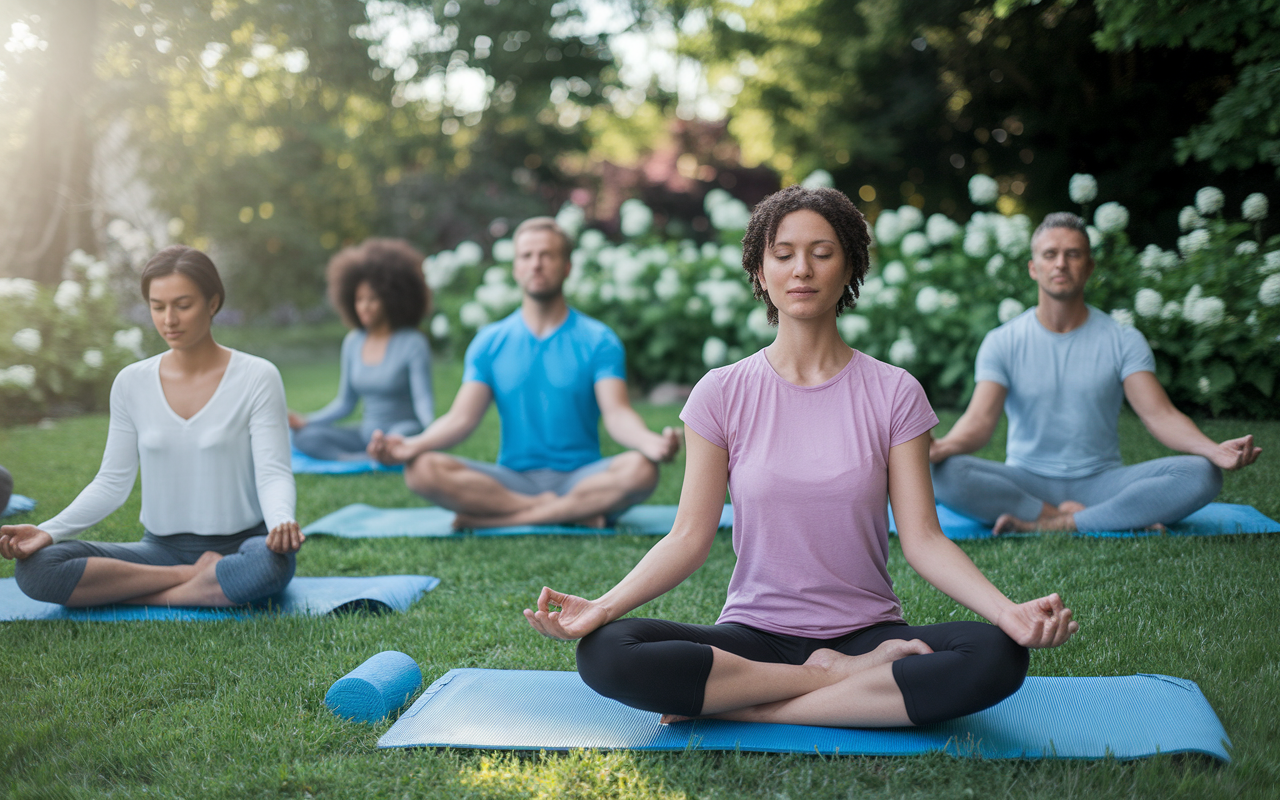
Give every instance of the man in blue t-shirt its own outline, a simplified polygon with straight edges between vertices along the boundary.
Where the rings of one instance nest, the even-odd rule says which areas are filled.
[[[1222,486],[1222,469],[1234,470],[1252,463],[1260,453],[1251,435],[1216,443],[1173,406],[1156,377],[1153,353],[1141,332],[1084,303],[1083,289],[1094,268],[1084,219],[1067,212],[1048,215],[1033,235],[1029,274],[1038,285],[1038,305],[987,334],[977,354],[975,391],[967,409],[945,437],[931,442],[930,455],[936,496],[943,504],[993,526],[993,532],[1044,530],[1134,530],[1174,523],[1213,500]],[[1125,398],[1160,443],[1188,454],[1124,466],[1120,454],[1117,427],[1120,406]],[[965,455],[987,445],[1004,409],[1009,417],[1005,464]]]
[[[626,389],[623,345],[615,333],[604,324],[568,307],[561,288],[571,269],[569,236],[550,217],[527,219],[512,235],[516,251],[512,274],[523,292],[522,306],[506,318],[481,329],[466,351],[463,381],[450,410],[417,436],[406,438],[375,433],[369,447],[370,455],[385,463],[405,463],[405,485],[438,505],[458,512],[455,526],[469,528],[537,524],[574,523],[597,527],[650,495],[658,482],[658,463],[672,460],[681,445],[674,427],[654,434],[630,405]],[[491,401],[496,401],[501,422],[501,442],[496,465],[440,453],[466,439],[479,424]],[[601,419],[611,437],[630,451],[610,458],[601,458],[597,425]]]

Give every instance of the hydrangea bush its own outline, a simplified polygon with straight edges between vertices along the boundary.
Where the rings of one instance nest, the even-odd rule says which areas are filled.
[[[112,381],[119,368],[142,357],[143,330],[121,326],[114,292],[110,290],[111,266],[76,250],[64,265],[65,280],[52,289],[23,278],[0,278],[0,423],[32,421],[51,413],[60,414],[105,409]]]
[[[1184,231],[1174,252],[1152,245],[1139,249],[1127,239],[1128,210],[1116,202],[1104,202],[1089,214],[1098,190],[1092,175],[1073,176],[1069,194],[1092,223],[1088,230],[1097,265],[1086,292],[1086,301],[1145,333],[1156,355],[1159,377],[1178,406],[1229,415],[1274,416],[1275,375],[1280,363],[1280,236],[1262,243],[1258,224],[1268,214],[1268,198],[1258,193],[1245,199],[1239,221],[1226,217],[1222,192],[1209,186],[1179,216]],[[566,292],[572,305],[610,325],[623,338],[632,375],[643,387],[666,381],[693,383],[709,368],[732,362],[771,342],[775,335],[741,268],[741,240],[750,209],[720,189],[706,195],[706,214],[714,229],[712,241],[703,244],[667,237],[653,229],[653,213],[639,201],[629,200],[621,210],[623,239],[614,243],[598,230],[585,229],[582,209],[567,204],[556,218],[577,240]],[[938,406],[962,405],[972,391],[974,358],[985,333],[1036,303],[1036,287],[1026,272],[1033,222],[1025,216],[979,211],[963,224],[937,213],[927,217],[913,206],[883,211],[875,218],[873,264],[855,309],[843,313],[838,323],[842,338],[862,351],[912,371]],[[500,240],[489,259],[471,242],[429,258],[424,267],[438,301],[430,328],[437,342],[463,347],[478,328],[516,309],[521,295],[511,278],[512,242]],[[974,204],[989,206],[999,197],[995,181],[979,174],[969,185]],[[810,182],[826,186],[825,174]]]

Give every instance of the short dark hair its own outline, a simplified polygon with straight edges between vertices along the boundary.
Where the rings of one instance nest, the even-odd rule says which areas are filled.
[[[154,279],[176,273],[182,274],[193,281],[206,301],[218,297],[218,305],[214,312],[215,315],[225,305],[225,290],[219,274],[211,259],[203,252],[184,245],[171,245],[160,250],[145,264],[141,276],[141,293],[144,300],[149,302],[149,287]]]
[[[344,248],[332,257],[326,269],[330,300],[348,327],[363,328],[355,311],[355,298],[359,284],[368,283],[381,302],[389,323],[393,329],[417,327],[429,310],[431,296],[422,271],[424,255],[406,240],[388,238],[371,238],[357,245]]]
[[[1044,232],[1056,228],[1065,228],[1079,232],[1089,241],[1086,221],[1081,217],[1071,212],[1054,212],[1045,216],[1041,223],[1033,232],[1031,238],[1032,244]]]
[[[832,226],[843,250],[847,265],[853,269],[845,292],[837,303],[837,315],[846,309],[854,307],[859,294],[859,288],[869,268],[870,233],[865,218],[845,194],[830,188],[806,188],[799,185],[792,185],[765,198],[754,208],[743,239],[743,267],[750,279],[756,299],[765,301],[769,324],[777,324],[779,312],[767,293],[761,272],[765,250],[774,243],[780,222],[789,214],[799,210],[809,210],[819,214]]]
[[[568,259],[573,249],[573,242],[570,236],[558,223],[553,217],[545,216],[529,218],[525,220],[517,226],[512,236],[512,243],[516,242],[521,234],[530,232],[541,231],[548,231],[558,236],[562,240],[564,258]]]

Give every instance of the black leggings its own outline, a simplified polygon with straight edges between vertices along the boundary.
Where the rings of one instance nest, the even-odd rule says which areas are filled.
[[[1029,652],[992,624],[965,621],[923,626],[883,624],[826,640],[773,634],[739,624],[693,625],[653,619],[631,618],[611,622],[582,639],[577,650],[577,667],[584,682],[600,694],[645,711],[698,717],[713,660],[713,647],[759,662],[802,664],[816,649],[829,648],[851,656],[869,652],[885,641],[895,639],[921,639],[933,649],[933,654],[913,655],[893,662],[892,670],[912,724],[921,725],[956,718],[988,708],[1014,693],[1022,684],[1029,662]]]

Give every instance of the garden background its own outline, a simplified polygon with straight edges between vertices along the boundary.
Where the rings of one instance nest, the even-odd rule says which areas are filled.
[[[230,298],[214,329],[221,342],[270,357],[282,367],[294,408],[317,409],[334,391],[341,326],[324,300],[323,264],[337,249],[371,235],[403,236],[422,249],[436,308],[425,323],[440,365],[438,408],[452,400],[463,350],[477,328],[516,307],[509,233],[527,215],[553,214],[577,236],[569,298],[622,334],[636,392],[691,385],[706,370],[767,345],[773,335],[740,270],[740,234],[754,202],[789,182],[836,186],[854,198],[874,226],[874,265],[856,310],[841,317],[841,334],[857,348],[911,370],[940,409],[960,409],[971,391],[973,355],[985,332],[1035,302],[1025,270],[1030,229],[1049,210],[1075,210],[1087,217],[1098,263],[1088,300],[1148,336],[1169,394],[1219,439],[1254,431],[1265,462],[1229,479],[1223,498],[1280,516],[1274,469],[1280,325],[1280,228],[1272,211],[1280,168],[1280,0],[1209,4],[1156,0],[917,2],[910,0],[490,0],[471,2],[179,0],[0,0],[0,423],[0,459],[41,506],[32,523],[63,507],[97,470],[110,381],[121,366],[163,348],[136,293],[137,271],[156,248],[177,241],[209,250],[226,278]],[[1111,785],[1132,794],[1245,794],[1280,781],[1280,733],[1262,712],[1276,695],[1275,538],[1097,543],[1050,538],[965,546],[1012,596],[1060,589],[1093,624],[1072,648],[1035,661],[1035,674],[1168,672],[1201,681],[1241,750],[1233,767],[1125,765],[969,765],[934,759],[827,764],[787,758],[579,756],[522,761],[446,755],[384,757],[369,750],[374,736],[325,720],[317,702],[328,682],[383,646],[407,650],[437,674],[455,665],[571,669],[567,649],[529,639],[517,612],[545,581],[586,592],[622,575],[648,540],[307,545],[300,575],[423,571],[446,580],[406,618],[258,623],[187,630],[8,624],[1,664],[5,678],[0,784],[16,795],[103,793],[358,794],[364,777],[382,793],[621,796],[944,794],[987,788],[1071,796]],[[346,503],[415,504],[394,476],[300,480],[299,515],[305,523]],[[713,620],[734,557],[724,540],[688,591],[645,612]],[[918,583],[897,554],[893,569],[910,616],[924,622],[966,613]],[[1130,462],[1162,453],[1126,410],[1123,448]],[[136,539],[137,495],[99,531],[102,539]],[[464,454],[492,458],[497,434],[492,418]],[[681,463],[666,471],[656,502],[677,502]],[[675,423],[678,406],[642,405],[653,425]],[[173,742],[196,724],[200,746]]]

